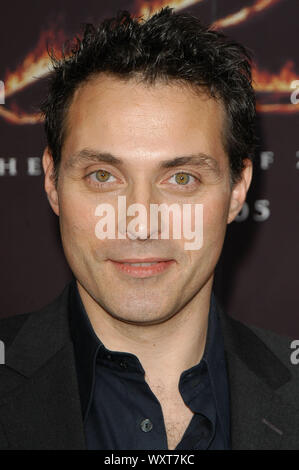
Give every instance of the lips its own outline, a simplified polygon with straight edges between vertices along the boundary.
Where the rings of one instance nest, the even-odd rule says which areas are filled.
[[[157,258],[151,257],[152,258],[136,259],[109,260],[115,267],[119,271],[128,275],[132,277],[138,278],[142,278],[151,277],[160,274],[171,267],[175,262],[174,260],[170,259],[161,258]]]

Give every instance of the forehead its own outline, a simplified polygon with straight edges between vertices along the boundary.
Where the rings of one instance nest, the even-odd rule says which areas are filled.
[[[206,152],[220,157],[224,154],[222,137],[224,122],[224,114],[222,104],[209,96],[205,92],[197,93],[190,87],[174,82],[149,85],[133,79],[124,81],[110,75],[99,75],[82,84],[75,92],[67,114],[64,147],[66,154],[77,152],[81,148],[90,147],[131,159],[143,157],[153,159],[179,154]]]

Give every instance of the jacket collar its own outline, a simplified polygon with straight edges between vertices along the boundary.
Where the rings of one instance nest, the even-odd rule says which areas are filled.
[[[48,439],[49,448],[84,448],[85,444],[78,386],[76,375],[74,351],[70,335],[68,320],[68,307],[69,285],[67,285],[61,295],[51,304],[38,312],[29,315],[6,353],[6,367],[0,370],[0,421],[11,441],[21,447],[41,448],[41,443]],[[250,328],[226,315],[217,304],[222,328],[229,380],[232,444],[232,449],[298,448],[297,436],[299,427],[299,414],[294,406],[284,400],[284,393],[295,396],[297,384],[293,384],[289,370],[271,351],[266,345]],[[0,448],[1,446],[1,425],[0,427]],[[22,401],[17,397],[22,393]],[[32,409],[36,410],[33,417]],[[50,428],[57,426],[55,430]]]
[[[218,309],[221,321],[224,338],[230,388],[230,404],[232,449],[298,449],[299,413],[291,402],[284,399],[287,395],[295,401],[295,397],[297,385],[293,381],[291,372],[251,328],[225,314],[218,303]]]
[[[28,314],[28,319],[26,320],[8,349],[5,359],[5,364],[26,377],[30,377],[62,348],[66,342],[70,340],[67,312],[68,305],[69,285],[66,285],[62,292],[53,302],[42,309],[32,314]]]

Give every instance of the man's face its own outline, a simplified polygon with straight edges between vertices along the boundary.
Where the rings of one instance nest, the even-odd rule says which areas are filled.
[[[201,291],[211,287],[214,269],[221,252],[227,224],[232,221],[242,207],[251,178],[251,165],[247,166],[240,183],[232,189],[230,185],[229,160],[224,151],[221,133],[224,123],[224,114],[220,103],[204,95],[196,95],[189,89],[178,84],[147,86],[131,80],[126,82],[102,74],[77,89],[68,112],[67,130],[62,152],[57,191],[51,178],[52,160],[46,149],[43,160],[46,176],[45,185],[52,208],[59,217],[62,240],[67,261],[75,276],[85,291],[108,313],[122,321],[140,324],[158,323],[166,320],[197,299]],[[150,238],[150,226],[145,239],[117,238],[118,196],[126,196],[126,207],[134,203],[141,203],[150,215],[150,204],[199,204],[203,204],[203,246],[199,249],[185,250],[186,238],[175,239],[170,235],[169,239],[161,239],[161,231],[156,239]],[[100,216],[95,215],[96,206],[108,202],[116,211],[116,239],[98,239],[94,231]],[[154,258],[171,262],[156,262],[152,268],[133,267],[131,261],[147,260]],[[194,157],[174,162],[177,157]],[[127,223],[133,218],[128,216]]]

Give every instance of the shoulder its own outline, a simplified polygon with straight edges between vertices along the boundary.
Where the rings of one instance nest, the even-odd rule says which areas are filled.
[[[294,350],[292,346],[294,338],[285,335],[281,335],[269,329],[265,329],[248,323],[244,323],[231,318],[230,321],[236,333],[237,340],[236,342],[239,356],[246,365],[259,376],[264,378],[271,387],[289,396],[291,401],[295,398],[294,392],[299,388],[299,364],[292,359],[292,354],[294,357]],[[299,350],[299,342],[297,347]]]
[[[9,347],[20,331],[29,325],[33,328],[36,327],[35,333],[38,333],[38,327],[42,328],[43,326],[49,325],[57,314],[59,315],[62,310],[66,310],[67,306],[70,283],[68,283],[59,295],[49,303],[41,308],[33,311],[14,315],[7,317],[0,318],[0,340],[5,344],[5,349]]]
[[[0,320],[0,340],[4,343],[5,347],[9,346],[18,332],[22,327],[26,321],[32,314],[34,312],[24,313],[2,318]]]
[[[271,330],[258,327],[250,324],[248,326],[246,323],[246,327],[250,329],[266,346],[270,350],[277,356],[286,367],[289,367],[291,363],[290,358],[292,351],[291,345],[294,339],[288,336],[281,335]]]
[[[229,318],[229,322],[235,333],[235,341],[240,348],[254,348],[254,351],[258,349],[271,351],[276,356],[287,366],[288,366],[290,362],[291,344],[293,339],[287,336],[279,334],[269,329],[262,328],[252,324],[249,322],[243,322],[230,317]]]
[[[246,325],[259,340],[263,342],[263,343],[267,349],[288,371],[290,375],[290,379],[292,383],[295,382],[299,386],[299,340],[298,342],[294,349],[294,341],[297,338],[292,338],[288,336],[279,334],[270,330],[251,325]],[[295,348],[297,348],[298,351],[297,354]],[[255,360],[259,360],[258,356]]]
[[[292,356],[293,350],[291,346],[293,339],[287,336],[279,334],[269,329],[265,329],[254,325],[249,322],[242,322],[230,316],[223,310],[221,304],[216,300],[223,334],[225,349],[230,358],[236,357],[243,366],[245,370],[252,372],[259,377],[273,389],[278,389],[287,383],[292,384],[299,384],[299,366],[292,363]]]

